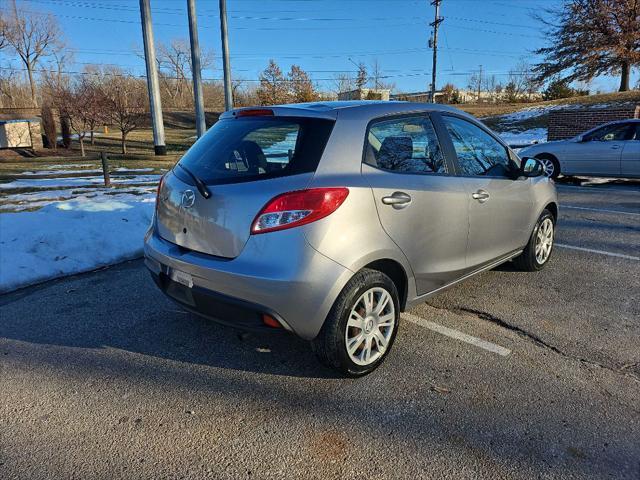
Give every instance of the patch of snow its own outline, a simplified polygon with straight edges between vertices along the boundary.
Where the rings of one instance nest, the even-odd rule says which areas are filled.
[[[153,215],[155,199],[153,194],[141,196],[111,196],[103,195],[95,198],[81,197],[71,200],[52,203],[37,211],[0,214],[0,248],[3,253],[0,257],[0,292],[6,292],[20,287],[61,276],[77,273],[141,256],[143,248],[143,237],[150,224]]]
[[[549,105],[551,106],[533,107],[528,107],[512,113],[497,116],[493,118],[499,118],[502,123],[511,123],[531,119],[546,114],[552,110],[572,108],[576,108],[575,106],[569,105]]]
[[[575,103],[573,104],[565,104],[542,106],[527,107],[515,112],[507,114],[493,116],[490,118],[496,118],[500,120],[500,122],[505,124],[518,122],[544,115],[554,110],[592,109],[603,109],[608,108],[615,104],[610,103],[586,104]]]
[[[95,169],[66,170],[61,169],[57,170],[48,170],[26,171],[22,172],[16,175],[45,175],[68,174],[86,174],[101,173],[103,170]]]
[[[79,167],[96,168],[97,164],[75,163],[70,163],[68,164],[57,164],[44,166],[43,168],[47,169],[62,169],[72,167]]]
[[[56,201],[91,198],[92,199],[107,198],[111,199],[116,198],[122,200],[135,200],[141,198],[142,195],[151,195],[152,198],[155,193],[155,186],[143,187],[134,186],[117,189],[109,188],[85,188],[85,187],[69,189],[41,190],[34,192],[11,194],[0,197],[0,211],[19,211],[39,208],[50,204]]]
[[[119,172],[149,172],[154,170],[155,169],[151,167],[145,168],[135,168],[119,167],[114,170],[114,171]]]
[[[48,188],[98,185],[103,184],[104,180],[102,176],[88,176],[86,177],[52,178],[32,179],[17,179],[10,182],[0,183],[0,190],[23,188]],[[158,184],[161,175],[138,175],[127,178],[111,178],[111,184]]]
[[[84,140],[85,142],[89,140],[89,142],[91,137],[91,133],[92,132],[88,131],[85,133]],[[79,140],[80,136],[80,135],[76,133],[77,134],[72,134],[71,133],[70,138],[74,140]],[[94,132],[94,137],[98,137],[102,135],[102,133],[98,132]],[[58,135],[57,139],[60,143],[63,139],[61,135]]]

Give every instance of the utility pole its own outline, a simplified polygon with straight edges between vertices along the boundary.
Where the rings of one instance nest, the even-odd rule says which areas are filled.
[[[483,69],[482,65],[479,65],[479,72],[477,90],[477,101],[479,104],[480,100],[481,91],[482,81],[482,77]]]
[[[433,36],[428,45],[433,48],[432,77],[430,93],[430,99],[432,103],[435,103],[436,78],[437,72],[437,48],[438,30],[439,26],[445,19],[439,15],[440,11],[440,7],[442,0],[432,0],[431,3],[435,8],[435,12],[434,21],[429,25],[433,27]]]
[[[226,4],[226,0],[219,0],[220,19],[223,62],[224,85],[225,99],[225,110],[231,110],[233,107],[233,103],[229,55],[228,38],[227,21]]]
[[[200,138],[206,131],[201,72],[200,48],[199,46],[195,0],[187,0],[189,28],[192,72],[192,76],[194,91],[194,100],[196,119],[196,123],[197,137]]]
[[[165,137],[158,77],[154,41],[152,26],[150,5],[149,0],[140,0],[140,7],[144,49],[149,99],[153,130],[154,149],[156,155],[166,155]]]

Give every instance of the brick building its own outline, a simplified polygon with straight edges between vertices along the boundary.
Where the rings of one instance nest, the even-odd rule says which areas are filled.
[[[549,111],[548,128],[548,141],[570,138],[597,126],[613,121],[634,118],[640,118],[640,105],[618,105],[605,108],[591,109],[575,109],[555,110]]]

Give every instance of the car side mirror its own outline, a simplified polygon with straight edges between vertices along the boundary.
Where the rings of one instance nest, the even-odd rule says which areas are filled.
[[[524,158],[522,166],[522,175],[529,178],[542,176],[544,173],[544,168],[541,162],[534,158]]]

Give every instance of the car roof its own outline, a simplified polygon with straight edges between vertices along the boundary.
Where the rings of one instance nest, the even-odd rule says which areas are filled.
[[[378,116],[423,111],[440,111],[453,112],[466,116],[470,116],[462,111],[448,105],[398,101],[364,100],[356,100],[352,101],[326,101],[256,107],[247,107],[235,109],[222,114],[220,118],[229,118],[244,110],[259,109],[270,109],[277,116],[307,116],[336,119],[340,111],[348,109],[353,113],[358,112],[364,117],[374,118]]]
[[[640,123],[640,119],[629,118],[631,119],[624,119],[607,122],[596,126],[589,129],[577,135],[580,136],[585,135],[605,127],[620,124],[626,123],[630,123],[634,124],[636,123]]]

